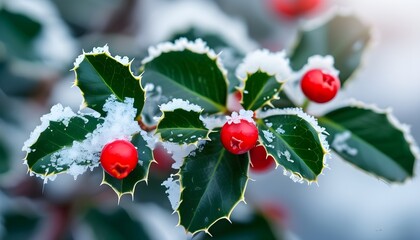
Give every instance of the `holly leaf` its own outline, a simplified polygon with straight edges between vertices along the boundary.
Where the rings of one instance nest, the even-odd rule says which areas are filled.
[[[138,154],[139,162],[134,170],[125,178],[121,180],[114,178],[103,170],[103,179],[102,184],[107,184],[117,193],[119,200],[123,194],[131,194],[134,198],[134,192],[137,184],[142,181],[147,181],[149,171],[151,163],[154,161],[153,152],[148,146],[143,134],[138,134],[134,135],[131,141],[137,149]]]
[[[191,41],[193,41],[198,38],[204,40],[210,48],[215,50],[217,52],[221,59],[225,68],[228,70],[228,77],[229,83],[228,85],[230,93],[236,91],[236,87],[239,86],[240,82],[236,75],[235,71],[237,67],[242,61],[244,57],[244,50],[240,50],[239,48],[234,46],[226,41],[221,35],[200,29],[195,27],[190,27],[187,31],[179,32],[170,38],[172,42],[182,37],[186,38]]]
[[[76,115],[72,117],[60,119],[56,121],[49,121],[48,126],[44,129],[42,129],[43,125],[33,131],[40,133],[36,140],[29,146],[27,146],[27,154],[25,160],[31,173],[43,176],[52,176],[64,172],[69,169],[73,163],[64,161],[57,161],[57,158],[53,156],[62,150],[72,146],[76,142],[80,142],[86,139],[86,136],[91,133],[96,129],[97,125],[103,122],[103,120],[89,115]],[[94,163],[80,159],[77,164],[79,165],[88,166]]]
[[[257,125],[259,130],[260,140],[265,146],[269,155],[273,156],[277,164],[282,166],[287,170],[291,172],[291,179],[298,181],[306,180],[309,182],[316,181],[324,166],[324,161],[325,157],[328,152],[328,145],[325,141],[324,130],[319,126],[314,118],[308,115],[298,108],[291,108],[287,109],[272,109],[262,112],[257,112]]]
[[[192,239],[196,240],[209,240],[213,239],[224,240],[258,240],[262,239],[267,240],[273,240],[280,239],[275,235],[277,235],[272,229],[270,221],[265,216],[257,212],[253,212],[245,218],[241,219],[236,219],[230,223],[227,219],[223,219],[215,223],[209,230],[211,236],[207,234],[198,235],[198,236]]]
[[[234,208],[239,202],[244,200],[244,194],[248,179],[247,171],[248,173],[249,160],[247,154],[237,155],[232,154],[225,150],[219,139],[220,132],[212,132],[210,136],[211,141],[206,141],[205,145],[200,147],[191,154],[185,158],[183,165],[179,172],[181,192],[180,202],[177,211],[179,215],[179,224],[185,227],[186,230],[194,234],[200,231],[206,231],[217,221],[224,218],[229,219]]]
[[[334,65],[340,72],[339,77],[343,86],[346,81],[351,77],[360,64],[362,56],[371,38],[370,32],[370,28],[363,23],[355,16],[340,15],[336,15],[324,24],[315,28],[301,31],[297,43],[290,56],[291,65],[294,70],[300,70],[306,63],[308,58],[314,55],[329,55],[333,56],[335,61]]]
[[[259,70],[254,73],[248,74],[245,80],[245,86],[243,91],[242,104],[245,109],[254,111],[262,107],[276,98],[281,89],[283,82],[278,82],[275,76]]]
[[[167,43],[160,45],[156,48],[149,48],[149,57],[143,60],[143,67],[142,84],[151,84],[162,87],[162,94],[166,96],[170,99],[175,98],[181,98],[203,107],[205,113],[225,112],[227,99],[227,82],[225,73],[215,53],[206,47],[204,42],[199,39],[194,42],[187,42],[186,39],[180,39],[172,43]]]
[[[169,111],[163,111],[163,114],[157,126],[156,133],[159,134],[162,140],[168,142],[173,142],[179,144],[197,144],[199,140],[203,140],[207,139],[210,132],[205,126],[203,122],[200,119],[200,112],[185,110],[180,108]]]
[[[123,102],[125,98],[134,98],[134,106],[137,110],[137,116],[139,116],[144,105],[145,97],[145,93],[141,86],[141,80],[140,76],[134,76],[131,70],[131,62],[128,62],[128,58],[122,58],[118,56],[112,57],[108,51],[108,47],[104,46],[103,48],[97,48],[89,53],[84,53],[77,58],[74,69],[76,77],[75,85],[79,87],[84,97],[84,104],[88,107],[93,109],[103,115],[105,114],[103,107],[106,101],[111,95],[115,95],[119,101]]]
[[[415,160],[419,158],[416,145],[406,126],[399,124],[397,120],[387,111],[368,106],[361,104],[352,106],[348,106],[337,109],[328,113],[319,119],[321,125],[326,128],[329,133],[328,140],[331,144],[332,149],[345,160],[366,171],[378,177],[390,182],[401,182],[413,176],[414,166]]]
[[[122,208],[117,208],[110,211],[103,211],[95,208],[91,208],[87,213],[84,218],[85,221],[92,230],[92,233],[97,237],[94,239],[111,240],[140,239],[148,240],[153,238],[148,234],[145,226],[140,222],[136,219],[131,216],[128,211]]]
[[[3,34],[0,34],[0,41],[5,45],[4,49],[11,56],[27,60],[36,60],[39,56],[36,50],[35,45],[35,41],[40,34],[42,30],[42,25],[38,22],[32,19],[27,16],[17,13],[11,12],[4,8],[0,8],[0,32]],[[0,53],[0,59],[1,57],[1,51]]]

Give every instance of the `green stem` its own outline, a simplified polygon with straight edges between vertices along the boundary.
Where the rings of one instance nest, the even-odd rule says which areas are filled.
[[[304,101],[304,102],[301,107],[302,107],[303,111],[305,111],[305,113],[307,109],[311,102],[306,97]]]

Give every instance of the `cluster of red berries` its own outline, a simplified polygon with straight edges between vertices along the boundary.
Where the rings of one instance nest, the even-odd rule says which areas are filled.
[[[222,144],[226,150],[233,154],[244,154],[249,152],[251,163],[251,169],[257,172],[263,172],[273,167],[275,163],[274,158],[268,154],[264,146],[257,144],[259,134],[255,123],[246,119],[240,118],[233,121],[229,121],[224,124],[220,133],[220,139]],[[128,176],[128,174],[134,170],[138,162],[138,155],[137,150],[131,142],[124,140],[115,140],[105,145],[100,156],[100,162],[105,171],[112,176],[118,179],[122,179]],[[301,81],[301,88],[306,97],[313,102],[322,103],[328,102],[334,98],[340,88],[340,82],[338,78],[319,69],[314,69],[305,73]]]

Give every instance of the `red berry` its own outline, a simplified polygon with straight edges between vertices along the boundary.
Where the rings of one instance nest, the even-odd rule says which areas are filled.
[[[164,148],[162,144],[158,143],[153,150],[154,159],[156,160],[157,164],[153,164],[151,167],[152,169],[157,171],[166,173],[171,171],[172,167],[171,168],[172,164],[176,161],[172,158],[172,154],[168,153],[168,151]]]
[[[255,171],[256,172],[263,172],[274,167],[275,165],[275,161],[273,157],[267,154],[265,147],[262,145],[258,145],[250,150],[250,152],[251,170]]]
[[[247,120],[243,119],[239,119],[237,123],[233,121],[225,123],[221,130],[220,137],[221,135],[221,141],[224,147],[230,152],[234,154],[241,154],[245,153],[255,146],[258,139],[258,132],[257,128],[254,123],[252,123]]]
[[[333,99],[336,95],[341,86],[340,82],[338,78],[332,75],[325,73],[318,69],[314,69],[305,73],[301,81],[301,88],[306,97],[310,100],[314,102],[321,103],[325,103]]]
[[[135,147],[131,142],[124,140],[116,140],[105,145],[101,153],[100,160],[102,166],[107,173],[114,177],[118,179],[122,179],[126,177],[130,172],[134,170],[137,165],[138,161],[138,155],[137,151]]]
[[[291,17],[295,17],[301,15],[306,14],[310,12],[315,9],[321,4],[322,0],[270,0],[270,4],[273,9],[274,10],[279,13],[283,15]]]

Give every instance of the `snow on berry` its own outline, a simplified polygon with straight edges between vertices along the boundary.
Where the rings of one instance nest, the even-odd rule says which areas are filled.
[[[241,110],[239,115],[237,112],[233,112],[231,116],[227,116],[227,122],[223,126],[220,133],[220,138],[223,145],[228,151],[234,154],[241,154],[245,153],[255,146],[258,139],[258,130],[252,118],[253,112],[249,111]]]

